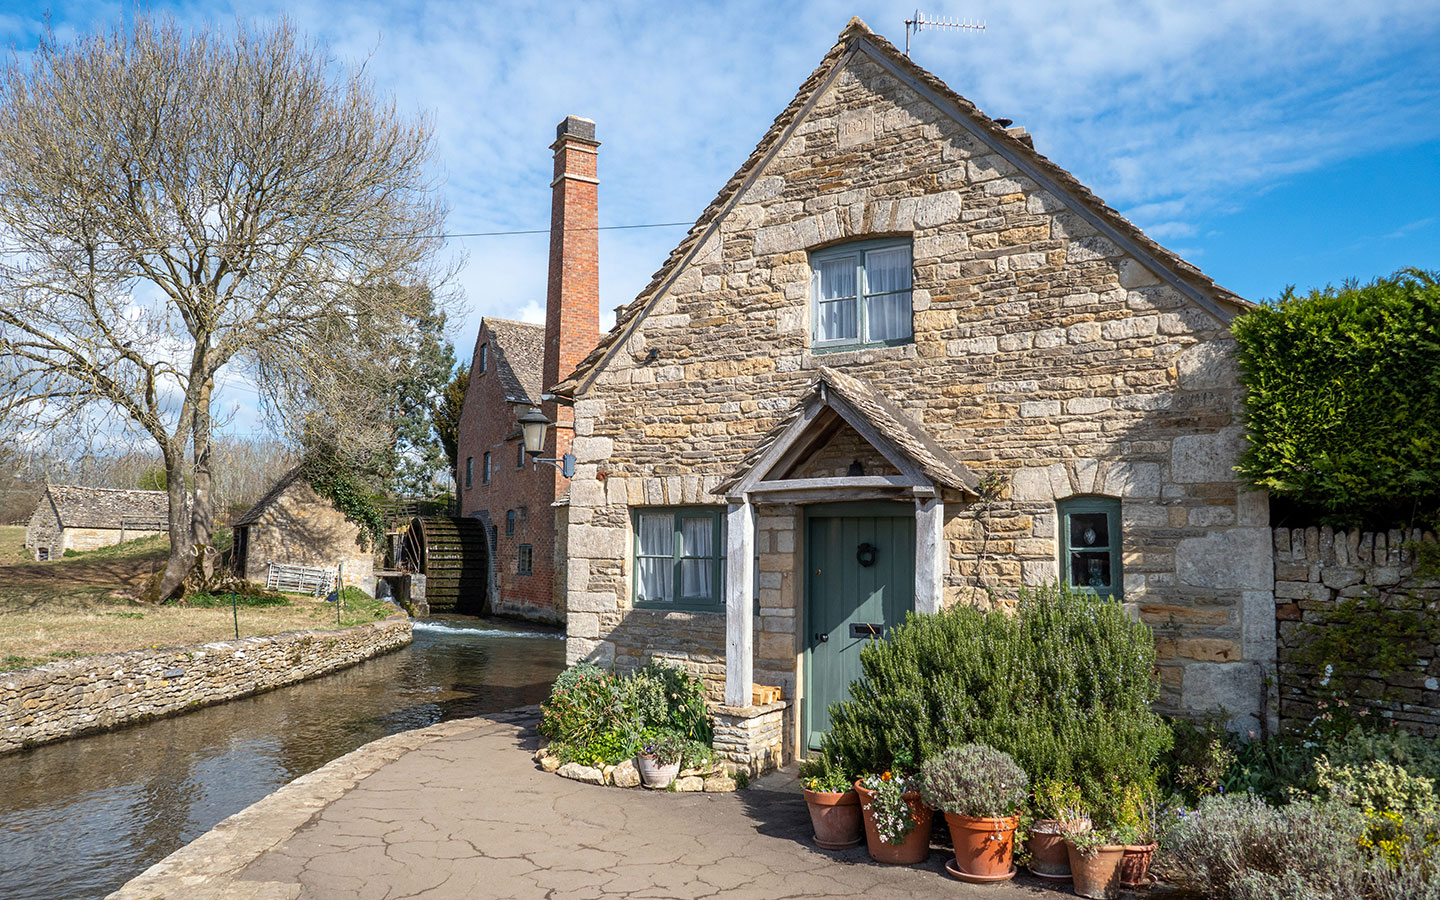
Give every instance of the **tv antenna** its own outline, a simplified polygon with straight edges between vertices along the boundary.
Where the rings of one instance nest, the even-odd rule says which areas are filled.
[[[927,18],[925,14],[916,9],[913,19],[905,20],[906,32],[905,55],[910,56],[911,33],[918,33],[926,28],[951,28],[975,31],[984,31],[986,26],[983,20],[972,21],[968,20],[957,20],[942,18]]]

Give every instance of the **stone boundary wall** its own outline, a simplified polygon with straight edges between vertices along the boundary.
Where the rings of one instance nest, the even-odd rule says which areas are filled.
[[[1304,529],[1274,528],[1274,551],[1279,720],[1282,727],[1301,727],[1325,710],[1317,704],[1331,697],[1338,685],[1326,682],[1324,672],[1295,662],[1295,654],[1313,632],[1303,626],[1316,626],[1343,601],[1352,598],[1378,598],[1388,607],[1420,601],[1433,614],[1440,606],[1440,581],[1416,578],[1414,542],[1436,544],[1436,535],[1418,530],[1377,533],[1312,527]],[[1411,669],[1393,674],[1374,673],[1346,687],[1374,715],[1430,737],[1440,733],[1440,656],[1431,647]]]
[[[0,675],[0,754],[167,716],[277,688],[341,669],[409,644],[412,638],[410,619],[399,614],[380,621],[334,631],[301,631],[196,645],[86,657]]]

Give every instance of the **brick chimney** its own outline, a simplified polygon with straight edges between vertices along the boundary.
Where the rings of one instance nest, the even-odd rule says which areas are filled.
[[[557,126],[557,139],[554,144],[554,171],[543,379],[547,389],[565,377],[598,343],[599,335],[597,147],[594,122],[570,115]]]
[[[599,341],[598,233],[598,198],[597,153],[599,142],[595,140],[595,122],[570,115],[557,126],[557,138],[554,144],[554,171],[543,376],[543,387],[548,390],[566,376],[589,354]],[[547,438],[546,456],[557,457],[568,450],[572,434],[567,426],[573,419],[569,409],[550,402],[542,407],[548,418],[559,425]]]

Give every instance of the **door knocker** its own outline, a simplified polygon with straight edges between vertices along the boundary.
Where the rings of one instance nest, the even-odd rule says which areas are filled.
[[[862,567],[869,567],[874,565],[876,561],[878,552],[876,547],[869,543],[861,543],[857,549],[857,560]]]

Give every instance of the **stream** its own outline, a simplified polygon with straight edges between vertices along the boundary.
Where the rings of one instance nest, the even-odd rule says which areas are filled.
[[[441,722],[541,702],[565,662],[562,634],[519,623],[445,615],[415,623],[413,645],[321,678],[179,716],[0,757],[0,898],[12,900],[89,900],[100,898],[226,818],[300,776],[379,737]]]

